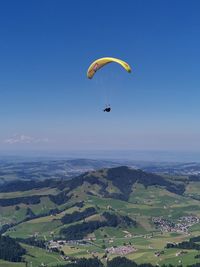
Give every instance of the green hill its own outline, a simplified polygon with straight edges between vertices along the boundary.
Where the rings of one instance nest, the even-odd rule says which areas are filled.
[[[95,255],[101,258],[106,254],[111,258],[120,255],[116,253],[107,253],[106,249],[113,247],[134,246],[135,251],[126,255],[129,259],[133,259],[138,263],[143,263],[144,259],[153,264],[157,264],[158,258],[153,254],[164,249],[164,254],[158,260],[164,262],[173,263],[179,250],[175,248],[165,249],[168,242],[181,242],[189,239],[188,235],[193,236],[200,235],[199,219],[200,213],[197,187],[199,182],[194,180],[163,176],[132,169],[123,166],[114,168],[88,172],[70,180],[58,179],[53,179],[41,181],[24,181],[8,183],[1,187],[0,198],[0,213],[1,233],[8,235],[13,238],[18,238],[22,244],[27,243],[30,238],[46,241],[46,246],[50,246],[50,240],[64,239],[69,242],[60,246],[56,255],[61,251],[69,257],[91,257]],[[192,264],[199,259],[194,257],[199,253],[193,249],[182,255],[186,262],[192,258]],[[88,240],[84,246],[78,240]],[[44,248],[40,248],[40,250],[45,252]],[[38,243],[34,241],[33,246]]]

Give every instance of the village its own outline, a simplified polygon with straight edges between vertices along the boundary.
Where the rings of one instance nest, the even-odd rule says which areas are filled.
[[[128,246],[111,247],[106,249],[106,252],[111,254],[122,255],[120,256],[125,255],[126,255],[130,253],[138,251],[137,250],[137,249],[130,245],[126,245]]]
[[[189,234],[189,228],[195,224],[199,223],[200,219],[196,216],[192,215],[188,215],[190,216],[186,216],[179,218],[177,223],[171,221],[162,217],[153,217],[152,219],[153,223],[157,226],[155,227],[159,229],[163,232],[172,232],[181,233],[185,233]]]

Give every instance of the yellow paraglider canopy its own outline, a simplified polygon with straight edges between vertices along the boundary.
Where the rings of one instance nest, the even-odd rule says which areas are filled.
[[[104,66],[109,63],[115,62],[116,63],[120,64],[126,71],[130,73],[131,72],[131,68],[127,62],[126,64],[126,62],[116,58],[108,57],[103,57],[105,58],[101,58],[96,60],[92,63],[88,69],[87,73],[87,77],[91,80],[96,72],[97,71]]]

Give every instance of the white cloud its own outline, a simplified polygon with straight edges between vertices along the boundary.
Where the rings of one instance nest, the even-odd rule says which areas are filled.
[[[11,137],[4,140],[4,143],[12,145],[13,144],[30,144],[43,143],[47,143],[49,141],[48,138],[36,138],[31,136],[23,135],[25,134],[18,135],[20,134],[16,134]]]

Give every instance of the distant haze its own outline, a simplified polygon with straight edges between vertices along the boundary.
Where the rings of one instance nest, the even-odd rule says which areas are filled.
[[[80,151],[75,151],[8,151],[0,151],[0,159],[21,159],[25,160],[38,159],[76,159],[80,158],[87,159],[99,159],[120,160],[141,161],[164,162],[200,162],[200,152],[190,151],[151,151],[121,150],[90,150]]]

